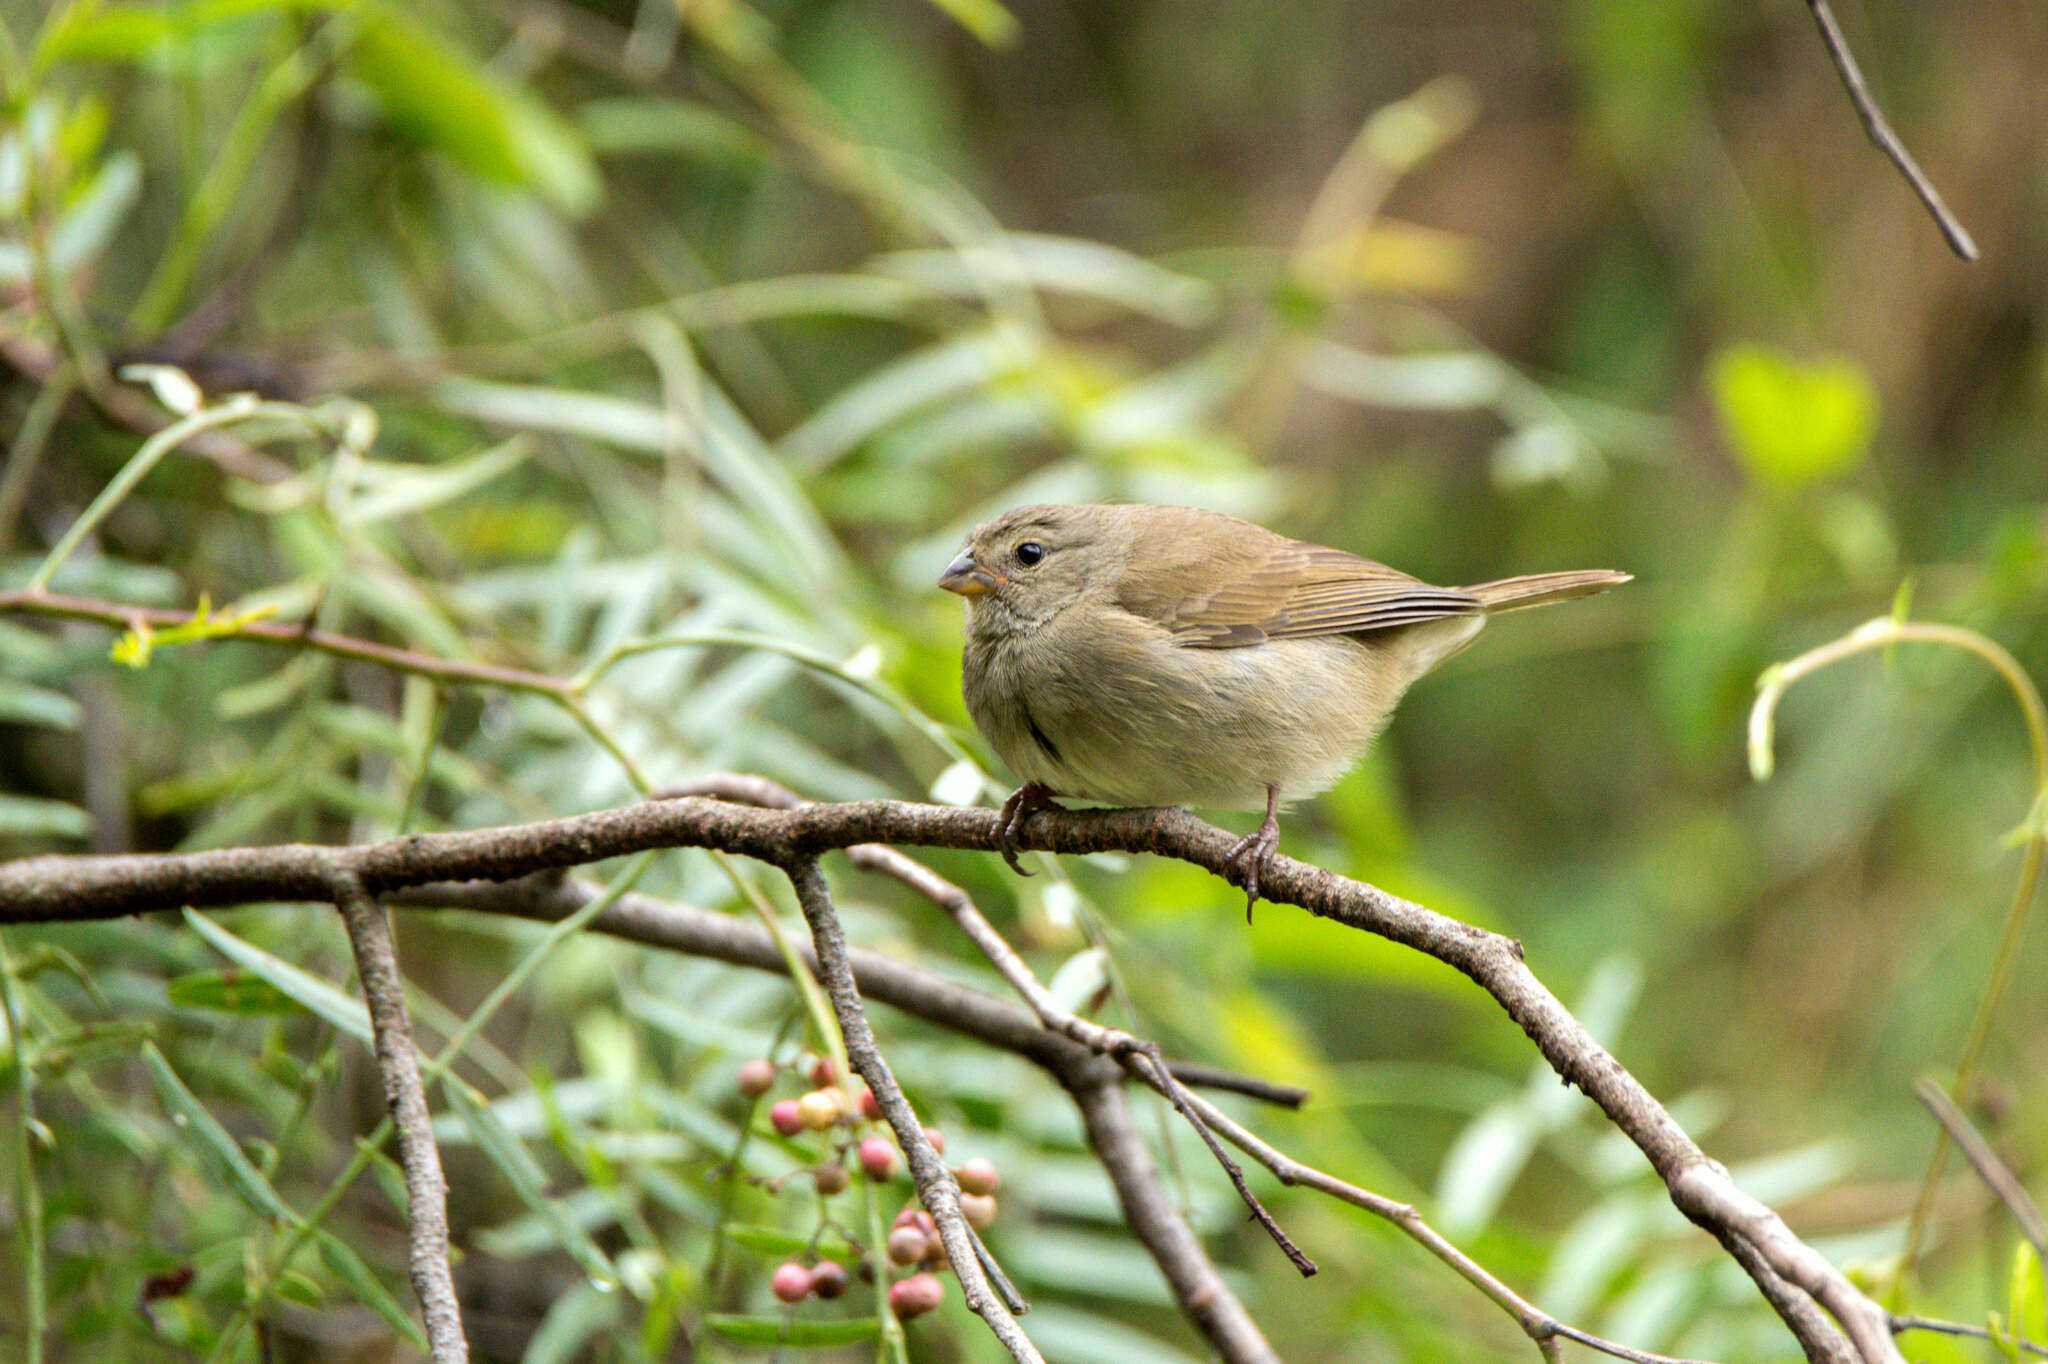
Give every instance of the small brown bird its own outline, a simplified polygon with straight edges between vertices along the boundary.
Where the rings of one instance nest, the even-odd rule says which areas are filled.
[[[1278,840],[1278,804],[1327,789],[1363,754],[1410,683],[1471,642],[1490,614],[1590,595],[1630,580],[1627,574],[1599,569],[1523,576],[1461,588],[1434,587],[1366,558],[1295,540],[1218,512],[1161,505],[1043,505],[1017,508],[973,530],[937,584],[968,599],[963,691],[973,720],[1023,784],[1002,806],[1002,830],[1007,843],[1031,814],[1061,795],[1120,805],[1266,810],[1262,826],[1231,849],[1251,906]]]

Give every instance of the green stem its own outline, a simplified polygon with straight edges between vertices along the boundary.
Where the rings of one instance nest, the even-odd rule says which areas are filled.
[[[2048,708],[2031,679],[2008,651],[1980,633],[1965,628],[1884,617],[1868,622],[1848,635],[1765,671],[1749,723],[1750,765],[1760,781],[1770,775],[1773,719],[1777,702],[1794,681],[1854,654],[1903,642],[1933,643],[1964,650],[1981,658],[1999,674],[2018,701],[2028,732],[2035,772],[2035,790],[2025,831],[2023,860],[2013,896],[2004,920],[1990,975],[1965,1042],[1948,1093],[1959,1107],[1969,1103],[1982,1055],[2018,958],[2020,943],[2048,847]],[[1937,1187],[1951,1144],[1945,1129],[1938,1132],[1908,1226],[1905,1245],[1891,1277],[1892,1291],[1910,1270],[1922,1247]]]
[[[237,113],[224,138],[220,150],[194,190],[179,226],[129,317],[136,333],[150,337],[162,332],[189,285],[200,258],[246,180],[280,110],[302,96],[326,65],[309,43],[294,47],[263,79]]]
[[[60,539],[27,584],[27,590],[35,594],[44,591],[59,567],[160,461],[186,441],[202,432],[261,416],[280,416],[304,422],[310,415],[305,409],[283,403],[267,403],[250,394],[235,395],[215,406],[187,414],[147,439]]]
[[[34,1083],[25,1038],[25,1021],[11,959],[0,939],[0,1007],[4,1007],[13,1072],[12,1081],[18,1110],[15,1130],[17,1138],[15,1196],[23,1260],[24,1364],[42,1364],[47,1313],[43,1207],[36,1165],[36,1120],[33,1098]]]

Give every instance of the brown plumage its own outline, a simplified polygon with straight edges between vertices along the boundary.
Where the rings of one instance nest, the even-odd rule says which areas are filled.
[[[1121,804],[1266,809],[1266,822],[1236,850],[1253,900],[1260,866],[1277,840],[1277,804],[1326,789],[1363,753],[1411,682],[1471,641],[1488,615],[1598,593],[1629,575],[1601,570],[1523,576],[1462,588],[1435,587],[1372,560],[1288,538],[1236,518],[1184,507],[1080,505],[1020,507],[972,531],[939,583],[969,602],[963,690],[973,719],[1024,784],[1005,806],[1005,832],[1057,794]]]

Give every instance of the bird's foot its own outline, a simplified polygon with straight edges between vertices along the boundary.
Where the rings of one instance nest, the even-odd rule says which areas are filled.
[[[1040,811],[1063,811],[1065,807],[1058,804],[1051,789],[1037,782],[1026,782],[1010,795],[999,810],[998,849],[1009,867],[1022,877],[1034,874],[1020,866],[1017,841],[1023,824],[1031,814]]]
[[[1279,833],[1277,818],[1277,792],[1269,788],[1266,816],[1257,830],[1235,842],[1226,852],[1225,862],[1236,866],[1239,881],[1247,893],[1247,924],[1251,923],[1254,909],[1260,894],[1262,875],[1269,867],[1277,848]]]

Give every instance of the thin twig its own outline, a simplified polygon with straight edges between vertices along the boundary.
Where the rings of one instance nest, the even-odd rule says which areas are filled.
[[[355,877],[340,872],[334,879],[334,900],[346,926],[372,1024],[375,1054],[388,1110],[394,1122],[406,1188],[410,1278],[422,1308],[432,1364],[463,1364],[469,1358],[450,1266],[446,1182],[434,1137],[386,912]]]
[[[1019,1364],[1043,1364],[1043,1358],[990,1286],[975,1249],[976,1239],[960,1209],[958,1184],[931,1143],[881,1053],[863,1009],[838,916],[815,860],[800,858],[783,864],[813,938],[818,979],[832,1001],[850,1065],[867,1083],[907,1159],[919,1196],[936,1224],[964,1298]]]
[[[2007,1208],[2025,1238],[2041,1256],[2048,1259],[2048,1220],[2023,1186],[1967,1116],[1933,1078],[1921,1077],[1914,1082],[1913,1090],[1990,1189]]]
[[[1185,1314],[1205,1335],[1222,1358],[1234,1364],[1277,1364],[1279,1357],[1237,1297],[1229,1289],[1186,1221],[1172,1213],[1173,1202],[1134,1122],[1123,1089],[1105,1060],[1070,1068],[1062,1078],[1081,1113],[1089,1141],[1109,1177],[1134,1235],[1149,1249],[1174,1290]]]
[[[1968,232],[1949,210],[1942,197],[1897,136],[1875,102],[1827,0],[1807,0],[1826,47],[1848,95],[1872,142],[1894,163],[1930,213],[1939,231],[1957,256],[1969,262],[1979,258],[1979,250]]]
[[[377,664],[400,672],[451,683],[471,683],[558,696],[570,695],[571,683],[542,673],[476,662],[446,659],[365,639],[333,633],[304,624],[252,618],[223,625],[215,638],[244,640],[278,646],[310,649],[339,657]],[[142,606],[30,589],[0,591],[0,614],[20,613],[99,622],[120,629],[133,629],[139,624],[158,631],[190,625],[201,619],[195,612]]]
[[[2021,1351],[2039,1358],[2048,1359],[2048,1346],[2002,1332],[1995,1334],[1986,1327],[1912,1315],[1896,1315],[1891,1318],[1893,1332],[1900,1334],[1916,1330],[2011,1344]]]

